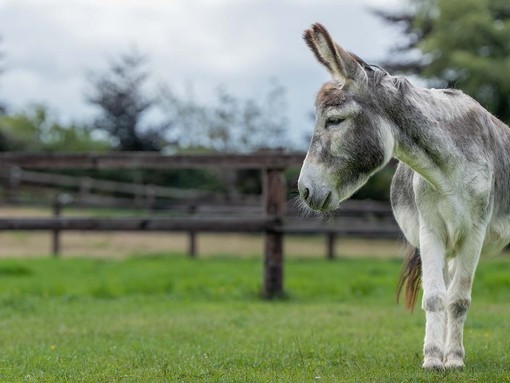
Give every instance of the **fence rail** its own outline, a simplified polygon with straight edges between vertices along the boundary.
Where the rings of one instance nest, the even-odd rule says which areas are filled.
[[[89,154],[48,154],[0,153],[0,168],[11,168],[11,167],[52,170],[57,169],[145,169],[206,168],[261,169],[263,176],[263,186],[262,207],[252,210],[255,214],[236,215],[231,213],[218,213],[218,207],[209,207],[210,214],[204,214],[207,208],[200,209],[197,205],[191,205],[183,211],[194,214],[188,216],[119,218],[70,218],[61,216],[62,203],[58,199],[54,206],[54,218],[0,218],[0,230],[53,231],[53,250],[58,253],[60,232],[69,230],[100,231],[181,231],[190,233],[190,253],[196,252],[195,235],[199,232],[234,232],[263,233],[265,237],[264,256],[263,295],[269,298],[283,294],[283,235],[288,234],[298,234],[321,233],[327,235],[328,257],[333,257],[335,235],[346,235],[388,237],[397,237],[400,232],[393,219],[389,207],[377,205],[371,207],[361,206],[342,209],[342,218],[335,217],[333,224],[320,223],[312,218],[305,223],[297,219],[291,214],[287,216],[286,187],[283,171],[287,168],[300,166],[304,158],[303,153],[259,153],[248,155],[186,155],[164,156],[154,153],[131,153]]]
[[[83,194],[88,194],[94,190],[103,192],[116,193],[146,197],[147,199],[164,198],[202,198],[211,197],[212,193],[200,190],[165,187],[149,184],[144,184],[104,180],[87,177],[79,177],[60,174],[55,174],[30,171],[25,170],[18,167],[0,170],[0,178],[8,180],[11,185],[22,183],[27,183],[41,185],[47,185],[55,187],[67,187],[77,189]]]
[[[86,217],[16,218],[0,218],[0,231],[51,231],[55,230],[76,231],[168,231],[187,232],[191,231],[217,233],[262,233],[266,231],[287,234],[334,234],[342,236],[350,236],[370,238],[395,238],[401,234],[398,226],[387,222],[383,225],[377,222],[370,223],[363,219],[345,219],[330,225],[322,225],[318,223],[307,224],[300,220],[282,219],[275,217],[226,217],[220,218],[208,216],[197,216],[173,218],[149,217],[92,218]]]
[[[81,231],[159,231],[166,232],[170,231],[185,232],[193,231],[200,232],[221,232],[244,233],[260,233],[270,230],[275,230],[275,226],[279,220],[271,217],[258,217],[240,219],[236,217],[204,217],[196,216],[194,217],[164,218],[156,217],[144,217],[92,218],[84,217],[74,218],[62,217],[40,218],[0,218],[0,230],[7,231]]]
[[[78,154],[55,153],[51,154],[38,154],[10,152],[0,153],[0,168],[6,168],[17,167],[37,169],[155,169],[188,169],[211,168],[248,169],[282,169],[301,165],[305,154],[295,153],[263,152],[245,155],[226,154],[188,155],[162,155],[157,153],[137,152],[100,153]]]

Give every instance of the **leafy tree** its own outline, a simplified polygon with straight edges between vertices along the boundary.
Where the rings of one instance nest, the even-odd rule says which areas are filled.
[[[241,120],[241,125],[242,129],[241,142],[246,143],[249,149],[253,150],[283,148],[288,147],[289,140],[287,136],[288,126],[288,120],[286,114],[287,107],[285,96],[285,89],[277,83],[274,83],[263,97],[258,102],[252,99],[245,100]]]
[[[215,151],[228,153],[237,152],[245,152],[282,147],[288,143],[287,134],[288,122],[286,116],[285,92],[282,86],[273,84],[264,97],[257,99],[250,98],[244,99],[235,96],[224,87],[218,87],[216,94],[216,101],[211,105],[205,105],[198,103],[189,90],[186,98],[178,98],[168,87],[163,90],[164,107],[172,126],[177,134],[176,139],[182,147],[204,148]]]
[[[87,97],[87,102],[100,108],[100,116],[96,119],[94,124],[95,128],[106,133],[110,136],[115,147],[121,150],[130,151],[158,151],[164,146],[163,132],[168,125],[149,125],[146,116],[150,110],[154,108],[158,102],[157,98],[147,96],[146,83],[150,75],[145,67],[146,61],[145,57],[137,52],[133,51],[123,55],[112,62],[106,71],[92,73],[89,78],[92,90]]]
[[[6,105],[0,100],[0,116],[6,113],[6,109],[7,109]],[[0,63],[1,64],[5,56],[5,54],[0,49]],[[3,73],[3,68],[0,64],[0,74],[1,76]],[[0,38],[0,43],[2,40],[0,36]]]
[[[412,0],[407,11],[392,13],[377,11],[387,22],[401,27],[405,37],[402,43],[395,47],[396,56],[400,63],[390,59],[385,63],[386,67],[409,73],[415,73],[431,82],[435,86],[455,87],[463,90],[475,98],[488,109],[506,122],[510,122],[510,77],[507,72],[510,65],[510,3],[505,0]]]
[[[191,88],[188,88],[184,98],[179,97],[166,85],[161,85],[160,92],[162,107],[167,116],[168,122],[173,128],[170,134],[173,134],[169,140],[181,150],[184,148],[207,148],[206,130],[207,120],[207,107],[196,102]]]
[[[108,142],[95,138],[91,129],[81,125],[72,124],[68,125],[63,125],[56,120],[44,105],[35,105],[26,111],[2,116],[0,116],[0,151],[69,151],[73,152],[88,151],[101,151],[109,149]]]
[[[208,143],[208,147],[219,152],[227,152],[242,151],[243,149],[239,147],[240,142],[237,141],[236,132],[240,127],[238,124],[240,113],[242,113],[240,109],[239,101],[224,88],[219,88],[217,95],[217,104],[209,111],[206,132]]]

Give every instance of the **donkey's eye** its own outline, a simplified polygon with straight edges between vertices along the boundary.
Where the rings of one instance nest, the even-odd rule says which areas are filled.
[[[344,121],[346,120],[343,118],[333,117],[335,118],[329,118],[326,122],[326,128],[338,125]]]

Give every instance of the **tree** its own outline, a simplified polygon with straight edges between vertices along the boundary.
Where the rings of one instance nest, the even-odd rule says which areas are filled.
[[[145,67],[147,59],[136,51],[132,51],[111,62],[109,68],[105,71],[92,73],[89,78],[92,90],[87,97],[87,101],[100,109],[100,116],[95,120],[94,125],[96,129],[107,133],[112,140],[114,145],[120,150],[131,151],[158,151],[163,147],[164,143],[163,131],[168,127],[164,124],[157,124],[149,125],[147,117],[148,112],[157,105],[158,101],[155,97],[149,97],[145,88],[149,75]]]
[[[107,142],[94,137],[93,132],[85,126],[73,124],[67,125],[61,124],[48,110],[44,105],[34,105],[26,111],[0,116],[0,151],[69,151],[73,152],[88,151],[102,151],[110,148]]]
[[[6,109],[7,109],[6,105],[0,100],[0,116],[6,113]],[[0,52],[0,64],[1,64],[3,60],[5,56],[4,52],[1,49]],[[0,65],[0,75],[2,75],[4,70],[2,66],[3,65]],[[0,43],[2,40],[0,36],[0,38]]]
[[[171,140],[175,145],[181,148],[203,148],[207,147],[207,139],[205,135],[207,120],[207,108],[196,101],[191,88],[187,88],[185,98],[178,97],[169,86],[163,84],[160,88],[160,96],[162,103],[162,107],[168,121],[168,125],[173,126]]]
[[[286,115],[287,107],[285,95],[285,89],[279,83],[272,81],[270,87],[267,92],[260,100],[248,99],[244,104],[241,123],[242,130],[241,139],[250,150],[272,149],[288,147],[289,140],[287,136],[288,128],[288,120]]]
[[[288,144],[287,134],[288,122],[286,115],[285,91],[283,87],[273,82],[265,96],[258,99],[251,98],[243,99],[232,94],[223,86],[217,87],[216,98],[212,104],[204,105],[197,102],[189,90],[185,98],[179,98],[168,87],[162,90],[165,109],[171,124],[177,134],[176,138],[181,147],[203,148],[220,152],[230,153],[235,152],[247,152],[265,149],[284,147]]]
[[[388,22],[401,27],[405,37],[403,44],[396,46],[395,51],[402,60],[400,64],[390,59],[384,65],[389,68],[399,70],[406,73],[415,73],[428,80],[435,86],[459,88],[472,96],[493,113],[506,122],[510,122],[510,77],[508,73],[510,62],[510,6],[507,0],[412,0],[408,11],[398,13],[376,12]]]

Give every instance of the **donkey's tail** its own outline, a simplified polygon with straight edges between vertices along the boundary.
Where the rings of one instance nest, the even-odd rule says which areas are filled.
[[[405,291],[405,307],[412,312],[414,308],[421,283],[422,264],[421,259],[420,252],[418,248],[411,247],[404,258],[397,286],[396,296],[398,304],[403,290]]]

